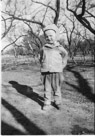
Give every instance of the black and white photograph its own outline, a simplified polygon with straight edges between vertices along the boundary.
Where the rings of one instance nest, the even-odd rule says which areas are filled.
[[[1,0],[0,2],[1,22],[0,20],[1,30],[1,38],[0,42],[1,46],[1,135],[95,135],[95,117],[94,119],[95,105],[95,60],[95,0]]]

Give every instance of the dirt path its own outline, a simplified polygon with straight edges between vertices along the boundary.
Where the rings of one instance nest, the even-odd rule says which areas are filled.
[[[67,134],[65,135],[72,134],[94,134],[94,103],[91,95],[91,99],[81,92],[78,92],[81,90],[80,86],[79,81],[71,71],[66,71],[65,74],[65,82],[63,83],[62,92],[63,101],[62,102],[62,110],[60,111],[56,109],[56,108],[52,106],[52,109],[47,113],[42,111],[41,107],[43,104],[43,87],[40,80],[40,75],[39,68],[35,67],[33,67],[30,69],[21,69],[22,68],[18,67],[14,70],[6,71],[2,72],[2,125],[2,134],[5,135],[21,135],[19,134],[26,135],[35,135],[33,134],[40,135],[47,135]],[[89,93],[93,95],[93,89],[94,82],[92,81],[93,79],[93,74],[92,70],[88,71],[91,73],[92,71],[91,79],[91,83],[90,83],[90,79],[88,79],[91,86],[92,88],[92,92]],[[89,72],[87,71],[86,70],[83,76],[87,79],[88,78],[84,76]],[[70,85],[75,85],[73,86]]]

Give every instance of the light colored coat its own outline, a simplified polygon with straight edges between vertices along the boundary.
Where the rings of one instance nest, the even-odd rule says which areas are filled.
[[[66,66],[67,62],[67,51],[58,43],[54,44],[56,45],[45,44],[43,48],[41,49],[40,56],[41,68],[41,72],[62,72],[64,67]]]

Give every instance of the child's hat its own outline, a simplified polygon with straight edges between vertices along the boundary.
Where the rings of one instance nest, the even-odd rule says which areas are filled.
[[[44,28],[44,32],[48,30],[52,30],[56,32],[57,34],[58,30],[58,27],[54,24],[50,24],[52,25],[49,25]]]

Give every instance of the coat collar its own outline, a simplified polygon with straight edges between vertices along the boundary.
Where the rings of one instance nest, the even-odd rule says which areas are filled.
[[[44,48],[45,47],[52,48],[58,47],[60,44],[57,42],[53,43],[55,44],[47,44],[49,43],[45,44]]]

